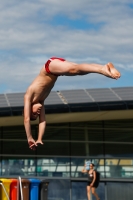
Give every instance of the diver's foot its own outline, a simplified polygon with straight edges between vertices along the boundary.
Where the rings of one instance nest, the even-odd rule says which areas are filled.
[[[105,65],[104,66],[103,68],[102,66],[101,73],[106,76],[111,78],[116,79],[120,78],[121,75],[120,74],[115,68],[112,63],[109,63]]]

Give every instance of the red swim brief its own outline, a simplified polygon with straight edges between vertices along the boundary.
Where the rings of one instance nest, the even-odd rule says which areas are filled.
[[[49,65],[52,60],[57,59],[61,61],[65,61],[65,59],[56,57],[53,57],[49,59],[45,64],[45,69],[48,74],[53,74],[51,75],[59,76],[53,73],[49,70]]]

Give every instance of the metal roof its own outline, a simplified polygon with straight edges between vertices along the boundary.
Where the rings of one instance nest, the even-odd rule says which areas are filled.
[[[47,98],[44,103],[45,105],[46,113],[57,113],[76,112],[89,111],[106,110],[110,110],[133,109],[133,87],[122,87],[118,88],[108,88],[86,89],[69,90],[55,91],[51,91],[50,95]],[[24,103],[23,99],[24,97],[24,93],[8,93],[6,94],[0,94],[0,116],[20,115],[23,109]]]

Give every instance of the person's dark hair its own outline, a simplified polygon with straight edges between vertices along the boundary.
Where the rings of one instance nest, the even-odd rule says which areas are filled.
[[[96,166],[92,163],[89,164],[92,165],[93,167]]]

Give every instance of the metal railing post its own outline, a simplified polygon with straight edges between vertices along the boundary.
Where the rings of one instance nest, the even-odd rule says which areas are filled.
[[[21,196],[21,200],[23,200],[23,196],[22,187],[21,177],[18,177],[19,181],[20,191]]]
[[[0,185],[1,185],[5,193],[8,200],[10,200],[6,190],[2,182],[3,181],[0,181]]]

